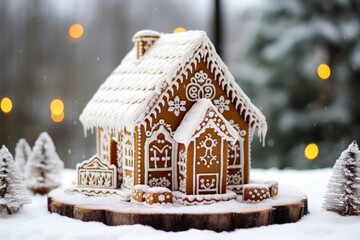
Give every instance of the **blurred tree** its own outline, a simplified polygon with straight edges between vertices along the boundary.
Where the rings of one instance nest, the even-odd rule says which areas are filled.
[[[53,142],[51,138],[47,132],[42,132],[36,141],[32,152],[26,166],[25,172],[26,186],[34,193],[43,194],[47,194],[51,190],[61,185],[62,176],[62,172],[64,165],[62,161],[57,154],[56,149]]]
[[[267,118],[269,127],[267,149],[261,150],[260,144],[255,144],[253,151],[255,158],[261,159],[261,166],[272,165],[276,162],[278,167],[316,167],[331,166],[335,160],[339,152],[351,138],[360,137],[360,99],[356,96],[360,88],[360,25],[358,17],[360,13],[360,2],[355,0],[274,0],[266,2],[257,7],[243,13],[241,17],[245,23],[246,31],[241,40],[240,60],[235,74],[240,81],[241,86],[253,96],[254,103],[261,107]],[[303,153],[305,145],[310,142],[315,142],[320,148],[319,157],[314,161],[306,161]],[[330,67],[331,73],[325,69],[325,75],[330,73],[330,77],[317,75],[318,66],[323,63]]]
[[[37,0],[1,0],[0,8],[0,100],[5,96],[10,98],[13,103],[13,110],[8,114],[0,112],[0,144],[5,143],[12,152],[18,138],[25,138],[32,145],[39,133],[45,130],[53,136],[59,154],[64,161],[67,167],[75,167],[76,163],[93,155],[95,148],[94,134],[84,139],[83,129],[78,120],[79,115],[86,104],[99,86],[119,63],[124,56],[133,46],[131,39],[134,33],[141,29],[152,29],[164,32],[171,32],[176,26],[183,26],[189,29],[206,29],[208,21],[205,4],[187,4],[180,0],[168,1],[155,0],[151,1],[143,0],[136,1],[126,0],[122,1],[110,0],[97,1],[75,0],[51,0],[42,2]],[[51,120],[49,105],[54,98],[60,98],[64,104],[64,120],[57,124]],[[68,33],[69,27],[76,22],[84,27],[83,37],[73,40]]]
[[[21,174],[22,178],[24,178],[25,170],[27,162],[31,154],[31,148],[25,138],[20,138],[16,145],[15,152],[15,156],[14,158],[15,162],[15,166],[20,174]]]

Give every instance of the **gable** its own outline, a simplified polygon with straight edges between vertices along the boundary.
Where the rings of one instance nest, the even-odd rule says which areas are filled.
[[[178,71],[179,73],[176,77],[158,97],[151,108],[143,119],[148,119],[150,123],[155,120],[155,122],[164,117],[163,111],[172,119],[166,122],[173,123],[173,131],[179,125],[182,118],[195,102],[198,98],[206,98],[211,99],[219,112],[229,121],[234,122],[244,130],[248,132],[249,128],[253,130],[257,129],[261,142],[264,139],[267,129],[265,118],[261,113],[251,102],[249,98],[245,95],[229,73],[228,79],[224,78],[228,70],[224,64],[225,70],[221,69],[218,63],[216,62],[206,54],[202,57],[195,57],[203,52],[199,48],[194,54],[193,59],[190,60],[184,69]]]
[[[211,128],[222,138],[230,142],[235,142],[238,138],[238,133],[222,115],[216,108],[209,99],[203,98],[198,100],[189,110],[183,118],[180,124],[177,128],[174,134],[174,138],[178,143],[182,143],[186,146],[194,139],[198,137],[202,133],[206,131],[206,129]]]

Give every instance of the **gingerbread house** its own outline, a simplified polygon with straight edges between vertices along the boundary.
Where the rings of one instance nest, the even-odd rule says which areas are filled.
[[[79,118],[86,130],[95,128],[97,139],[97,163],[109,172],[113,165],[116,169],[116,189],[131,190],[134,185],[147,185],[151,187],[162,187],[187,195],[209,195],[224,194],[229,190],[240,193],[243,185],[249,182],[250,159],[250,145],[253,133],[256,129],[260,140],[264,142],[267,126],[264,115],[251,102],[236,82],[217,52],[204,31],[192,31],[170,34],[164,34],[149,30],[144,30],[135,34],[133,39],[135,46],[126,56],[121,63],[104,82],[86,106]],[[78,169],[83,175],[81,185],[91,188],[100,188],[94,180],[91,185],[85,176],[87,171],[80,171],[84,165],[79,164]],[[87,160],[86,167],[92,166]]]

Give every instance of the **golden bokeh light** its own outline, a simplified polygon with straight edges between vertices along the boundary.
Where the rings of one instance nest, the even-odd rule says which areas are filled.
[[[318,148],[317,144],[313,143],[311,143],[307,145],[304,152],[305,157],[309,160],[313,160],[317,157],[319,152],[319,148]]]
[[[50,104],[50,109],[52,114],[57,115],[59,115],[64,112],[64,102],[63,104],[62,100],[58,99],[53,99]]]
[[[2,111],[4,113],[10,113],[12,109],[13,105],[11,99],[7,97],[3,97],[0,103],[1,112]]]
[[[69,28],[68,32],[69,36],[73,39],[78,39],[82,37],[84,32],[84,29],[82,25],[78,23],[74,23],[76,24],[72,24]]]
[[[186,32],[187,30],[185,28],[181,27],[178,27],[174,29],[173,32],[174,33]]]
[[[55,123],[59,123],[63,121],[64,117],[64,112],[61,113],[57,115],[53,114],[52,112],[51,114],[51,118]]]
[[[331,71],[330,67],[326,64],[320,64],[317,69],[317,71],[319,78],[324,79],[322,80],[327,80],[330,76],[331,75]]]

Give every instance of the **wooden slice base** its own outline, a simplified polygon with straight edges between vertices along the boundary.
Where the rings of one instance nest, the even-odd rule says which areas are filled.
[[[169,231],[183,231],[192,228],[213,230],[218,232],[223,231],[229,231],[241,228],[248,228],[276,224],[296,222],[308,213],[307,198],[305,195],[295,188],[287,187],[290,192],[289,194],[280,194],[275,199],[271,199],[258,203],[249,203],[239,200],[234,200],[203,206],[176,206],[171,205],[159,206],[147,206],[137,203],[118,201],[112,197],[103,197],[85,196],[79,193],[71,194],[67,193],[62,189],[53,190],[48,197],[48,210],[53,213],[84,221],[98,221],[110,226],[139,224],[146,225],[162,230]]]

